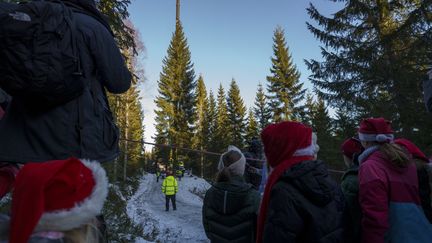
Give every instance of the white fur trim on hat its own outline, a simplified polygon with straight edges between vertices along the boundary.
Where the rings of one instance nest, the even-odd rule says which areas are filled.
[[[82,225],[87,223],[96,216],[100,214],[101,211],[108,193],[108,180],[105,171],[97,161],[92,161],[81,159],[81,162],[92,171],[95,182],[94,188],[90,196],[83,201],[76,204],[74,208],[67,210],[61,210],[45,213],[44,213],[35,229],[35,232],[48,230],[53,231],[65,231],[80,227]]]
[[[230,151],[235,151],[240,153],[241,157],[238,161],[235,162],[228,166],[229,171],[234,174],[239,175],[243,175],[244,173],[245,168],[246,160],[241,150],[236,147],[232,145],[229,145],[227,152],[223,153],[220,157],[218,165],[218,171],[222,171],[225,167],[225,166],[222,159],[224,155]]]
[[[361,141],[365,141],[388,142],[392,142],[394,139],[394,135],[392,134],[372,134],[358,133],[360,142]]]
[[[308,147],[296,150],[294,154],[293,155],[294,157],[305,156],[314,156],[318,153],[319,149],[319,145],[317,143],[317,137],[315,133],[312,133],[312,143]]]

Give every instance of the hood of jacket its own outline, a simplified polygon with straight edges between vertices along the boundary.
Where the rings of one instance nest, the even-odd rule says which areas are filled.
[[[251,184],[247,184],[241,176],[237,176],[232,178],[230,182],[218,182],[213,185],[213,196],[214,200],[211,201],[209,206],[214,209],[217,213],[228,215],[236,213],[244,207],[244,203],[248,195],[249,190],[251,190],[252,186]]]
[[[344,180],[347,176],[354,175],[358,176],[359,171],[359,167],[358,165],[354,165],[348,169],[343,175],[341,179]]]
[[[298,190],[309,200],[313,203],[317,205],[322,206],[326,205],[333,200],[334,196],[338,189],[337,185],[330,177],[326,165],[321,161],[303,161],[284,172],[280,179],[294,186]]]

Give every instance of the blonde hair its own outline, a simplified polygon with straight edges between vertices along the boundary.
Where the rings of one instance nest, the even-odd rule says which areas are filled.
[[[64,232],[65,236],[64,237],[65,242],[68,243],[95,243],[101,241],[99,240],[104,238],[103,237],[100,232],[98,228],[98,221],[97,219],[93,219],[92,221],[78,228]]]
[[[379,148],[380,150],[387,158],[389,160],[395,165],[402,168],[407,166],[413,161],[411,161],[409,156],[404,149],[400,146],[396,144],[390,143],[383,143],[385,144],[380,144]]]

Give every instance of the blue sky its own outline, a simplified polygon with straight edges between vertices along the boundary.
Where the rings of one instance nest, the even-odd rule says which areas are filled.
[[[319,43],[306,27],[306,21],[310,21],[305,8],[312,2],[323,14],[329,15],[341,8],[341,4],[326,0],[182,0],[180,17],[189,46],[196,75],[202,74],[208,90],[216,92],[220,82],[226,90],[233,77],[237,81],[247,108],[252,107],[258,83],[266,84],[266,77],[270,72],[274,29],[279,25],[285,30],[286,40],[294,62],[301,73],[301,80],[306,88],[311,90],[312,86],[308,80],[309,72],[304,63],[303,59],[321,59]],[[175,0],[132,0],[129,10],[131,20],[139,31],[146,50],[141,59],[145,72],[146,79],[142,90],[142,102],[144,110],[145,137],[148,142],[154,134],[154,99],[157,94],[157,83],[162,67],[162,61],[166,54],[175,26]]]

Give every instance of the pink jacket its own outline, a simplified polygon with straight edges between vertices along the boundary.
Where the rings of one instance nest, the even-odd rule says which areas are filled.
[[[367,243],[400,242],[408,243],[411,242],[432,242],[432,227],[427,221],[421,208],[418,186],[417,174],[415,164],[411,163],[408,167],[402,168],[395,166],[386,160],[385,156],[376,148],[369,151],[370,155],[363,159],[360,166],[359,175],[359,199],[363,214],[362,223],[362,242]]]

